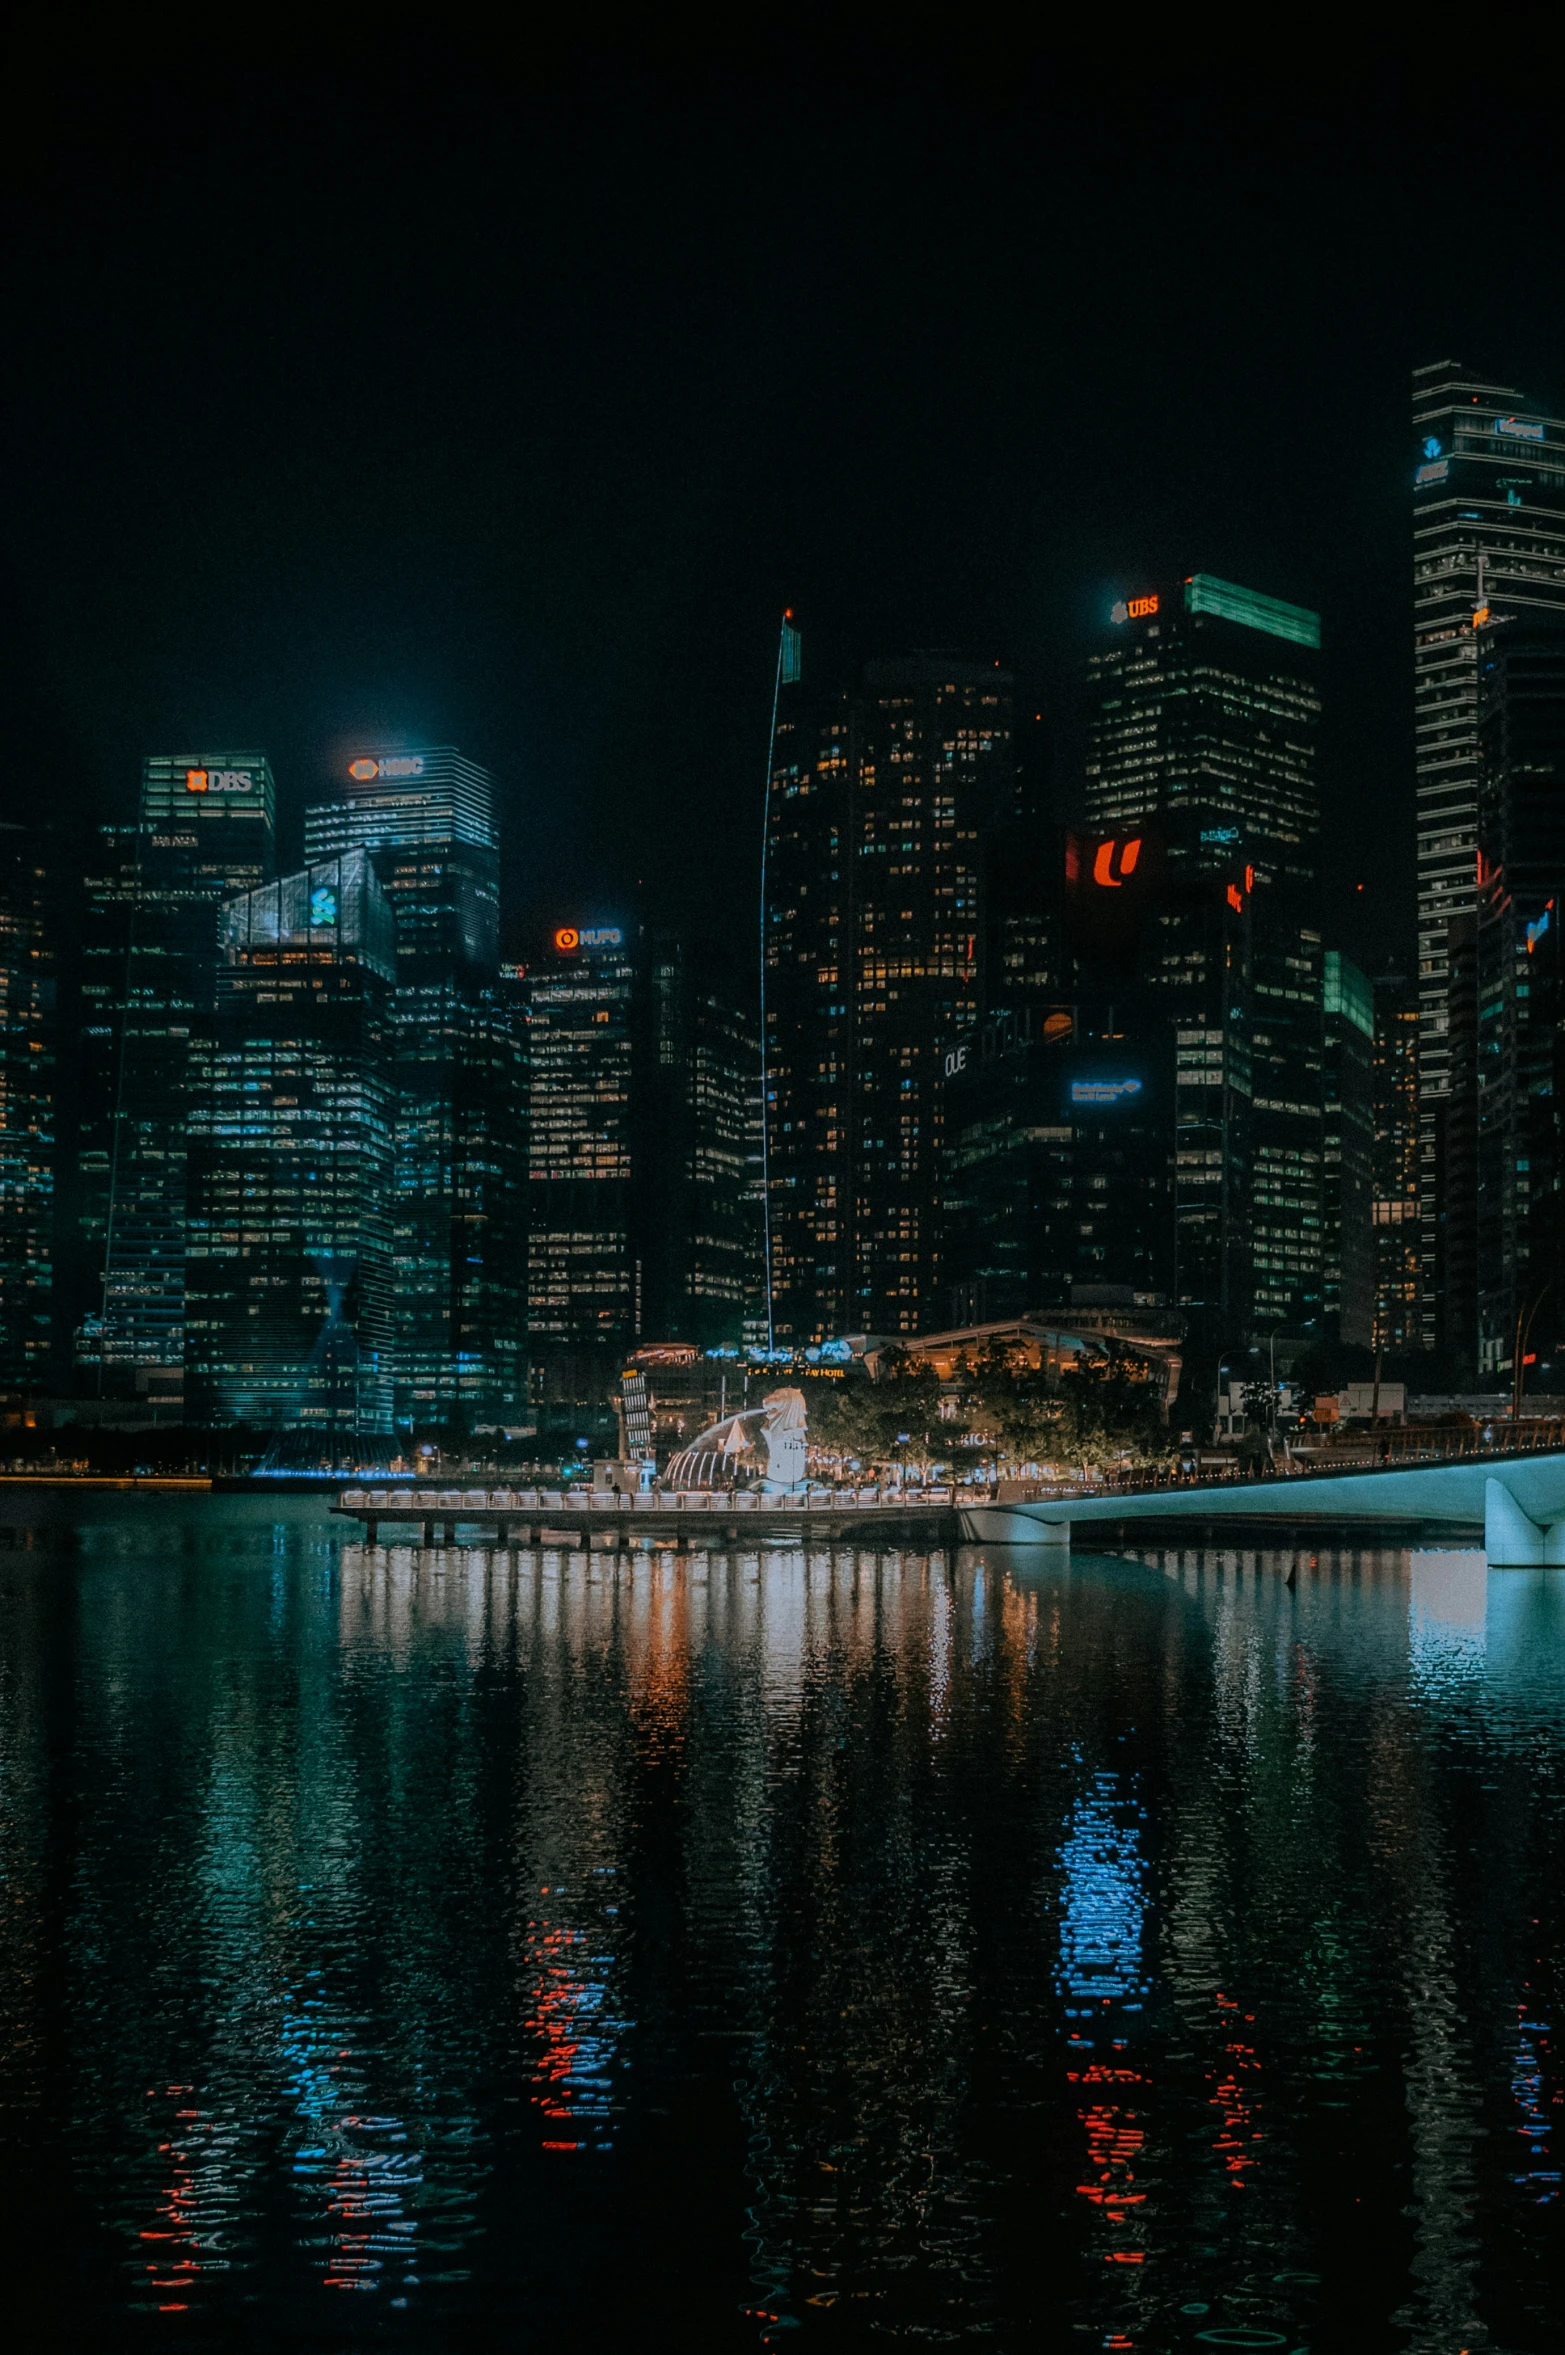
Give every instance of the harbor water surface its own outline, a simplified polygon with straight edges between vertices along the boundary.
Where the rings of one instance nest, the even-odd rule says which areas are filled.
[[[1488,1571],[1482,1555],[1381,1549],[711,1553],[365,1551],[311,1501],[11,1491],[0,1500],[0,2184],[10,2307],[47,2318],[37,2343],[102,2348],[560,2348],[971,2345],[999,2348],[1544,2350],[1558,2345],[1565,2284],[1560,1952],[1565,1909],[1565,1571]]]

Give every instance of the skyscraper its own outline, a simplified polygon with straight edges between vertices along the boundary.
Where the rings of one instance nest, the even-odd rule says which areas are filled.
[[[1532,627],[1565,616],[1565,422],[1530,406],[1514,388],[1479,380],[1452,360],[1413,371],[1412,460],[1415,732],[1417,781],[1421,1180],[1425,1345],[1436,1340],[1439,1308],[1436,1278],[1439,1104],[1449,1087],[1448,933],[1452,920],[1475,914],[1479,762],[1479,636],[1486,621],[1516,620]]]
[[[1323,1264],[1322,1313],[1327,1332],[1344,1342],[1366,1347],[1373,1341],[1375,1280],[1371,1201],[1374,1130],[1374,1000],[1371,985],[1357,966],[1339,951],[1325,954],[1323,1047],[1324,1111],[1323,1168]]]
[[[344,748],[333,764],[337,798],[306,810],[305,851],[312,862],[357,848],[370,857],[395,922],[396,1183],[394,1208],[395,1342],[399,1416],[421,1427],[508,1421],[520,1415],[525,1395],[525,1125],[523,1040],[498,987],[498,846],[489,773],[452,748],[375,745]]]
[[[1375,1320],[1373,1338],[1377,1346],[1396,1353],[1421,1346],[1420,1297],[1421,1242],[1418,1083],[1419,994],[1412,977],[1392,974],[1377,978],[1374,985],[1372,1228],[1374,1243]]]
[[[365,852],[352,850],[231,901],[223,908],[214,1023],[189,1122],[186,1303],[189,1409],[194,1420],[316,1432],[330,1439],[388,1434],[392,1421],[391,1211],[393,1168],[391,996],[395,969],[391,916]]]
[[[78,1385],[107,1396],[181,1392],[184,1359],[185,1137],[193,1064],[211,1025],[217,965],[217,910],[224,899],[263,883],[273,867],[274,783],[264,752],[229,751],[147,758],[137,824],[102,828],[87,881],[83,952],[81,1102],[76,1189],[87,1290],[75,1345]]]
[[[722,997],[692,982],[680,944],[669,935],[644,936],[629,924],[578,924],[557,927],[516,984],[525,1002],[530,1084],[528,1313],[534,1396],[545,1422],[588,1424],[600,1411],[621,1360],[642,1341],[709,1347],[738,1344],[757,1306],[759,1241],[754,1161],[759,1058],[753,1029]]]
[[[46,921],[44,868],[38,839],[27,827],[0,824],[0,1392],[26,1391],[43,1384],[50,1355],[54,1170],[54,972]]]
[[[533,1394],[542,1430],[553,1420],[592,1415],[607,1394],[607,1359],[632,1348],[640,1333],[640,1289],[632,1235],[634,939],[621,924],[559,926],[524,978],[529,1085],[527,1318]]]
[[[1175,1210],[1181,1302],[1240,1322],[1309,1324],[1320,1314],[1322,1274],[1322,946],[1314,895],[1319,817],[1317,773],[1319,617],[1309,610],[1200,573],[1117,604],[1108,643],[1090,659],[1086,800],[1093,893],[1080,878],[1083,905],[1130,879],[1123,862],[1153,855],[1166,862],[1166,899],[1152,944],[1140,951],[1145,985],[1166,1008],[1179,1047]]]
[[[984,850],[989,833],[1017,814],[1012,678],[1001,667],[938,654],[870,664],[858,695],[814,699],[803,683],[783,688],[769,799],[765,931],[769,1159],[773,1242],[773,1307],[778,1339],[803,1344],[844,1328],[910,1336],[943,1315],[939,1205],[945,1052],[976,1022],[983,1002],[987,923]]]
[[[1565,896],[1565,629],[1545,630],[1515,618],[1491,618],[1477,633],[1479,773],[1475,912],[1452,920],[1448,933],[1447,1087],[1441,1103],[1444,1148],[1440,1189],[1444,1334],[1461,1368],[1483,1384],[1514,1375],[1518,1331],[1528,1335],[1532,1356],[1552,1360],[1560,1327],[1562,1148],[1561,1090],[1564,1073],[1559,909]]]

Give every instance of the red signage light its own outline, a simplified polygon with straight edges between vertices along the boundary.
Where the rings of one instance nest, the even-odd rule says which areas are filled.
[[[1113,838],[1099,845],[1093,861],[1093,880],[1100,886],[1118,888],[1135,871],[1142,845],[1141,837],[1127,839],[1121,846]],[[1116,873],[1116,849],[1119,853]]]

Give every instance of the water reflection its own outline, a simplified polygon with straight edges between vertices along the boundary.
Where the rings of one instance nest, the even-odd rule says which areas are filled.
[[[516,2331],[592,2347],[680,2332],[692,2346],[941,2341],[1543,2348],[1561,2285],[1557,2239],[1565,1573],[1488,1571],[1481,1556],[1373,1550],[1147,1549],[1132,1559],[1006,1551],[596,1555],[343,1548],[307,1507],[213,1503],[76,1514],[0,1562],[0,1869],[6,1894],[0,2106],[6,2213],[59,2280],[67,2330],[96,2343],[393,2339],[420,2349]]]

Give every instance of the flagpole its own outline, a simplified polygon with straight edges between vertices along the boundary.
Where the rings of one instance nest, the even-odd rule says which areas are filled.
[[[763,1259],[768,1354],[775,1348],[773,1292],[773,1252],[769,1165],[769,1069],[766,991],[767,955],[767,864],[771,794],[780,693],[792,627],[792,608],[786,609],[780,629],[774,683],[763,806],[759,904],[759,1046],[761,1089],[761,1148],[763,1211]]]

